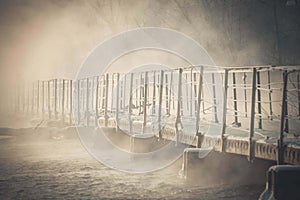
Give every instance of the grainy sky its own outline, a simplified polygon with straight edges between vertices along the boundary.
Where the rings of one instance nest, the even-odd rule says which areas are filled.
[[[193,38],[203,46],[218,65],[255,65],[278,64],[278,40],[276,36],[276,28],[274,18],[274,4],[277,9],[281,53],[285,55],[285,63],[297,63],[299,59],[299,32],[300,28],[299,6],[286,7],[285,1],[279,0],[276,5],[272,0],[252,1],[217,1],[213,2],[208,0],[197,1],[131,0],[116,1],[99,0],[82,1],[38,0],[0,0],[0,67],[1,91],[10,90],[9,87],[23,80],[46,79],[55,77],[68,78],[74,78],[81,64],[92,49],[98,44],[114,35],[133,28],[148,26],[170,28],[181,32]],[[134,65],[151,62],[163,62],[167,61],[176,67],[185,63],[171,55],[166,55],[156,52],[138,52],[139,62],[130,54],[126,60],[116,62],[117,68],[122,68],[120,63],[130,63]]]

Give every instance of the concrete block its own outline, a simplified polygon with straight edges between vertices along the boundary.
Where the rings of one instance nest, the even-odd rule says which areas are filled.
[[[266,188],[264,192],[260,195],[259,200],[299,200],[300,198],[300,166],[284,165],[276,165],[278,166],[274,166],[270,167],[267,173],[267,177]]]

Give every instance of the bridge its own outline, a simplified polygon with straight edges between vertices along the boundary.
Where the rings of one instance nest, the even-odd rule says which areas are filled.
[[[44,80],[38,80],[29,85],[24,84],[17,88],[10,107],[17,113],[36,116],[51,120],[56,120],[66,125],[75,123],[79,126],[98,126],[112,128],[125,132],[133,137],[138,134],[151,134],[158,139],[172,140],[178,143],[184,143],[194,147],[214,147],[215,151],[244,155],[250,160],[257,158],[276,161],[280,164],[300,164],[300,70],[299,66],[267,66],[235,67],[218,67],[213,69],[208,66],[191,66],[184,68],[161,70],[150,70],[124,74],[118,73],[107,74],[75,80],[60,79]]]

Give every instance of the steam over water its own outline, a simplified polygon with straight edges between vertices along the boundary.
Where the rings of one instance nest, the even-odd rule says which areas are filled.
[[[237,183],[232,185],[224,183],[196,184],[189,183],[179,178],[178,173],[181,167],[181,159],[166,169],[152,173],[144,174],[129,174],[120,172],[109,168],[95,161],[85,150],[78,139],[76,134],[73,129],[64,129],[63,131],[57,128],[42,127],[40,128],[6,129],[2,128],[0,132],[0,195],[1,199],[97,199],[202,199],[206,200],[211,199],[256,199],[264,188],[264,185],[241,185]]]
[[[57,78],[74,79],[83,61],[95,47],[117,34],[141,27],[157,27],[166,28],[181,32],[192,38],[206,50],[218,66],[287,65],[296,65],[300,63],[300,31],[299,27],[300,21],[299,5],[285,5],[295,1],[199,1],[195,0],[185,1],[174,1],[124,0],[115,1],[107,0],[71,1],[37,0],[9,0],[0,2],[0,95],[0,127],[6,127],[5,120],[14,121],[13,128],[0,128],[0,200],[5,199],[204,199],[256,199],[264,189],[263,185],[245,185],[237,182],[229,184],[223,181],[209,183],[201,182],[201,173],[194,176],[199,183],[188,183],[179,177],[178,173],[181,168],[181,159],[166,169],[148,174],[129,174],[110,169],[95,160],[85,151],[73,129],[60,129],[56,127],[45,127],[43,123],[36,127],[42,120],[37,120],[35,124],[24,125],[16,116],[8,119],[6,114],[12,111],[11,103],[18,101],[16,95],[18,91],[25,91],[23,86],[28,85],[32,88],[32,80],[49,80]],[[126,73],[139,66],[149,63],[157,63],[172,68],[185,67],[189,65],[184,59],[167,52],[148,49],[134,52],[123,56],[111,64],[109,72]],[[244,166],[237,165],[240,171],[245,171]],[[214,176],[213,170],[203,173]],[[234,171],[239,179],[239,174]]]

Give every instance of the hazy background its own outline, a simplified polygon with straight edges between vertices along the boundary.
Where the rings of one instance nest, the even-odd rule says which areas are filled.
[[[78,69],[90,51],[98,44],[114,35],[133,28],[149,26],[171,28],[186,34],[193,38],[207,50],[217,65],[227,65],[231,66],[246,65],[263,65],[270,64],[277,65],[300,64],[300,2],[281,0],[259,0],[251,1],[247,0],[217,1],[204,0],[194,1],[139,0],[108,1],[104,0],[96,1],[91,0],[87,1],[33,0],[0,0],[0,70],[1,86],[0,91],[3,96],[7,96],[15,85],[23,81],[42,79],[49,79],[54,77],[65,78],[75,78]],[[165,62],[162,60],[169,60],[175,68],[178,62],[178,67],[185,64],[178,59],[160,52],[146,52],[142,53],[136,52],[141,60],[137,62],[133,56],[127,56],[133,65],[151,62]],[[115,65],[120,71],[124,70],[124,65]]]

